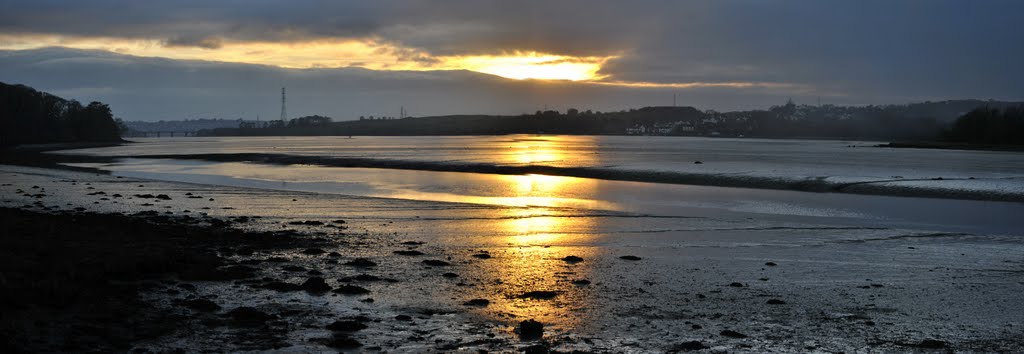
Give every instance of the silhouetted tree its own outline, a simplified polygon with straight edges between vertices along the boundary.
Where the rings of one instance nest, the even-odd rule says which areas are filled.
[[[109,106],[99,102],[93,102],[84,107],[76,100],[68,100],[21,85],[11,85],[0,83],[0,145],[10,145],[34,143],[82,141],[120,141],[119,127],[114,121]]]

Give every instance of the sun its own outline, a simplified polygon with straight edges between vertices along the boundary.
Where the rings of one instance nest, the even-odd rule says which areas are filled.
[[[599,72],[603,64],[612,57],[575,57],[528,52],[496,56],[474,56],[452,57],[447,58],[446,62],[451,66],[473,71],[519,80],[533,79],[542,80],[558,80],[581,81],[597,80],[602,77]]]

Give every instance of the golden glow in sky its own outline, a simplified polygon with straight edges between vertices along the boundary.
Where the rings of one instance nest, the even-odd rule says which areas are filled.
[[[622,57],[619,53],[602,56],[573,56],[527,51],[498,52],[494,54],[464,55],[435,55],[420,49],[405,47],[389,42],[373,39],[331,39],[290,42],[247,42],[212,39],[201,41],[202,46],[169,45],[166,41],[154,39],[134,39],[107,37],[80,37],[45,34],[0,34],[0,50],[21,50],[54,47],[108,51],[133,56],[265,65],[296,69],[358,67],[372,70],[409,71],[466,70],[517,80],[541,80],[570,81],[585,84],[642,88],[668,88],[683,89],[713,87],[752,88],[798,88],[791,84],[754,82],[694,82],[674,83],[613,80],[610,74],[601,73],[602,67],[610,60]]]
[[[267,65],[289,68],[324,68],[357,67],[375,70],[403,70],[416,71],[439,70],[467,70],[520,80],[527,79],[585,81],[602,79],[598,72],[604,63],[616,56],[594,57],[577,57],[531,52],[515,52],[487,55],[436,56],[420,50],[412,49],[374,40],[323,40],[285,43],[273,42],[218,42],[214,47],[169,46],[161,40],[130,39],[99,37],[66,37],[54,35],[0,35],[0,49],[19,50],[57,46],[79,49],[111,51],[127,55],[189,60],[202,60]]]

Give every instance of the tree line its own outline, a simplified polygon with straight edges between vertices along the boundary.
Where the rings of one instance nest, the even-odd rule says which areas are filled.
[[[120,132],[122,128],[114,119],[110,107],[106,104],[99,102],[92,102],[86,105],[74,100],[68,100],[22,85],[13,85],[0,82],[0,146],[9,146],[23,144],[65,142],[120,142]]]
[[[1017,145],[1024,146],[1024,104],[1000,109],[986,106],[975,109],[957,119],[950,128],[943,132],[943,139],[952,142],[976,144],[1003,145]]]

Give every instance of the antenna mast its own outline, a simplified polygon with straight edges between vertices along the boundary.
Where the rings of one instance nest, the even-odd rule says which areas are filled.
[[[281,107],[280,120],[282,121],[286,121],[287,119],[286,106],[286,98],[285,87],[282,87],[281,92]]]

